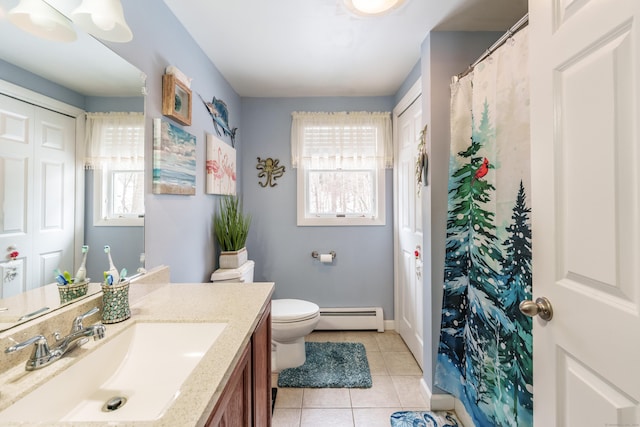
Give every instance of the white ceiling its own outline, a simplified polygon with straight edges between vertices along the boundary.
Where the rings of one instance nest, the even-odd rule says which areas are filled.
[[[278,0],[274,1],[254,0],[163,0],[239,95],[247,97],[354,96],[385,96],[395,94],[420,57],[420,46],[430,30],[449,31],[505,31],[527,13],[527,0],[407,0],[404,6],[386,17],[361,17],[351,14],[339,0]]]

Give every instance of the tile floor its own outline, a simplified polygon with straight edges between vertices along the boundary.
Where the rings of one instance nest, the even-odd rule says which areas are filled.
[[[428,410],[426,401],[421,395],[419,383],[422,376],[422,371],[400,336],[394,330],[381,333],[373,331],[316,331],[307,337],[307,341],[362,342],[366,349],[373,385],[371,389],[345,389],[279,388],[272,421],[273,427],[326,427],[330,426],[347,427],[390,427],[389,417],[392,413],[401,410]],[[273,387],[277,387],[277,373],[272,378]]]

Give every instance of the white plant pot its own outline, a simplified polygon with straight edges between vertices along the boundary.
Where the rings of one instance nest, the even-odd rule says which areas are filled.
[[[246,247],[236,251],[222,251],[219,257],[219,268],[226,269],[230,269],[237,268],[244,264],[248,259],[248,254]]]

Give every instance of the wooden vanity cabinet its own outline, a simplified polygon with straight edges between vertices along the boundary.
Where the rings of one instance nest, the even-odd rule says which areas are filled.
[[[256,328],[249,343],[243,352],[239,362],[233,371],[225,388],[207,422],[205,426],[226,427],[271,427],[271,307],[269,303]]]
[[[269,303],[267,308],[256,328],[252,338],[252,356],[253,398],[253,426],[260,427],[271,427],[271,408],[272,404],[271,393],[271,330],[271,304]]]

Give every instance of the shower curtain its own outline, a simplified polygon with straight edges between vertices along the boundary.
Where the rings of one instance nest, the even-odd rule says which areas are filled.
[[[527,28],[514,35],[491,55],[475,67],[473,72],[452,84],[451,113],[451,146],[444,288],[441,329],[435,380],[437,386],[459,398],[477,426],[532,426],[533,395],[531,319],[521,314],[518,307],[522,300],[531,299],[532,284],[531,276],[530,181],[528,55]]]

